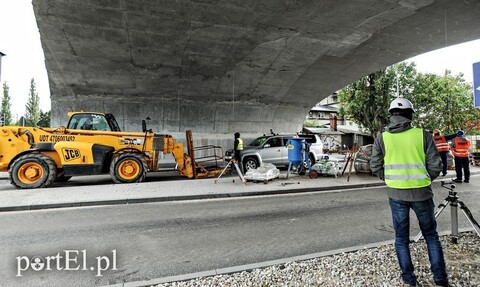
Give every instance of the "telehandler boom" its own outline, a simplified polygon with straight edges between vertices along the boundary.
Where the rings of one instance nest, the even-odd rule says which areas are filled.
[[[65,181],[74,176],[104,174],[109,173],[115,183],[134,183],[144,181],[147,172],[158,171],[158,162],[161,154],[173,154],[180,175],[193,178],[216,176],[221,172],[221,168],[209,170],[195,161],[191,130],[186,132],[188,153],[184,153],[184,144],[175,142],[172,135],[158,134],[146,129],[145,121],[142,122],[143,132],[121,132],[119,127],[113,115],[93,112],[71,112],[69,117],[68,127],[50,128],[6,126],[0,128],[0,171],[8,171],[11,183],[18,188],[28,189],[33,188],[47,187],[56,181]],[[220,149],[211,145],[209,148]]]

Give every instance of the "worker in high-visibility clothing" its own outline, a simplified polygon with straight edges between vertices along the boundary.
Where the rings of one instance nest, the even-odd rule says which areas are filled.
[[[446,136],[442,135],[441,131],[437,129],[433,130],[433,135],[436,145],[438,151],[441,157],[443,167],[442,170],[442,175],[446,177],[448,165],[447,160],[447,156],[450,150],[450,146],[448,142],[449,141],[455,138],[457,135],[456,133],[451,135]]]
[[[470,142],[465,136],[465,132],[460,129],[457,133],[457,137],[453,141],[452,148],[453,148],[452,152],[454,156],[456,174],[456,178],[452,181],[460,183],[462,182],[462,177],[464,176],[464,182],[469,183],[470,174],[469,165],[469,156]]]
[[[442,246],[440,242],[436,228],[436,222],[434,210],[433,193],[431,186],[431,181],[439,176],[442,169],[441,159],[432,136],[429,132],[422,129],[412,127],[412,122],[414,110],[412,103],[405,98],[396,98],[391,102],[389,110],[391,115],[389,124],[385,132],[379,134],[374,143],[370,165],[371,171],[386,183],[395,234],[395,244],[396,252],[402,274],[402,279],[406,286],[416,286],[417,282],[409,248],[410,236],[409,212],[412,208],[416,215],[421,230],[426,242],[434,281],[437,286],[448,286],[448,280]]]
[[[243,172],[243,166],[241,160],[241,153],[243,150],[243,146],[244,146],[242,138],[240,137],[240,133],[238,132],[237,131],[234,135],[234,158],[237,162],[242,172]]]

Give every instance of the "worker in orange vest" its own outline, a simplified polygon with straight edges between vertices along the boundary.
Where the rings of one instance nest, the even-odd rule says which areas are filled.
[[[455,160],[456,179],[452,180],[459,183],[462,182],[462,169],[464,173],[464,182],[468,184],[470,176],[469,163],[469,156],[470,142],[467,138],[466,140],[464,131],[457,131],[457,137],[453,141],[453,153]]]
[[[457,135],[456,133],[451,135],[446,136],[442,135],[441,131],[437,129],[435,129],[434,131],[433,129],[433,134],[437,149],[441,157],[442,162],[443,166],[442,172],[443,176],[446,176],[447,172],[448,165],[447,160],[447,156],[450,150],[450,146],[448,142],[449,141],[455,138]]]

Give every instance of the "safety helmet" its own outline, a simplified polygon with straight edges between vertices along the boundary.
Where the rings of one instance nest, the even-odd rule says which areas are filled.
[[[457,137],[461,137],[465,135],[465,132],[463,130],[459,130],[458,132],[457,130]]]
[[[438,129],[434,129],[433,132],[434,135],[441,135],[441,131]]]
[[[395,109],[404,110],[410,109],[413,112],[415,112],[415,110],[412,103],[408,100],[404,98],[395,98],[391,103],[388,111],[391,112]]]

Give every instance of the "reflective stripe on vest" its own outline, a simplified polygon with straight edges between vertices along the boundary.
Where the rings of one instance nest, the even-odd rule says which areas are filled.
[[[436,142],[437,150],[440,152],[448,152],[450,148],[450,147],[445,138],[445,136],[434,136],[435,144]]]
[[[468,140],[461,138],[455,138],[453,141],[455,146],[452,152],[455,157],[459,157],[464,158],[469,156],[470,143]]]
[[[237,150],[243,150],[243,140],[240,138],[236,139],[238,140]]]
[[[388,187],[399,189],[407,189],[425,187],[432,183],[425,166],[425,157],[423,135],[423,129],[412,128],[403,132],[397,133],[383,132],[383,140],[385,147],[384,166],[385,182]]]

